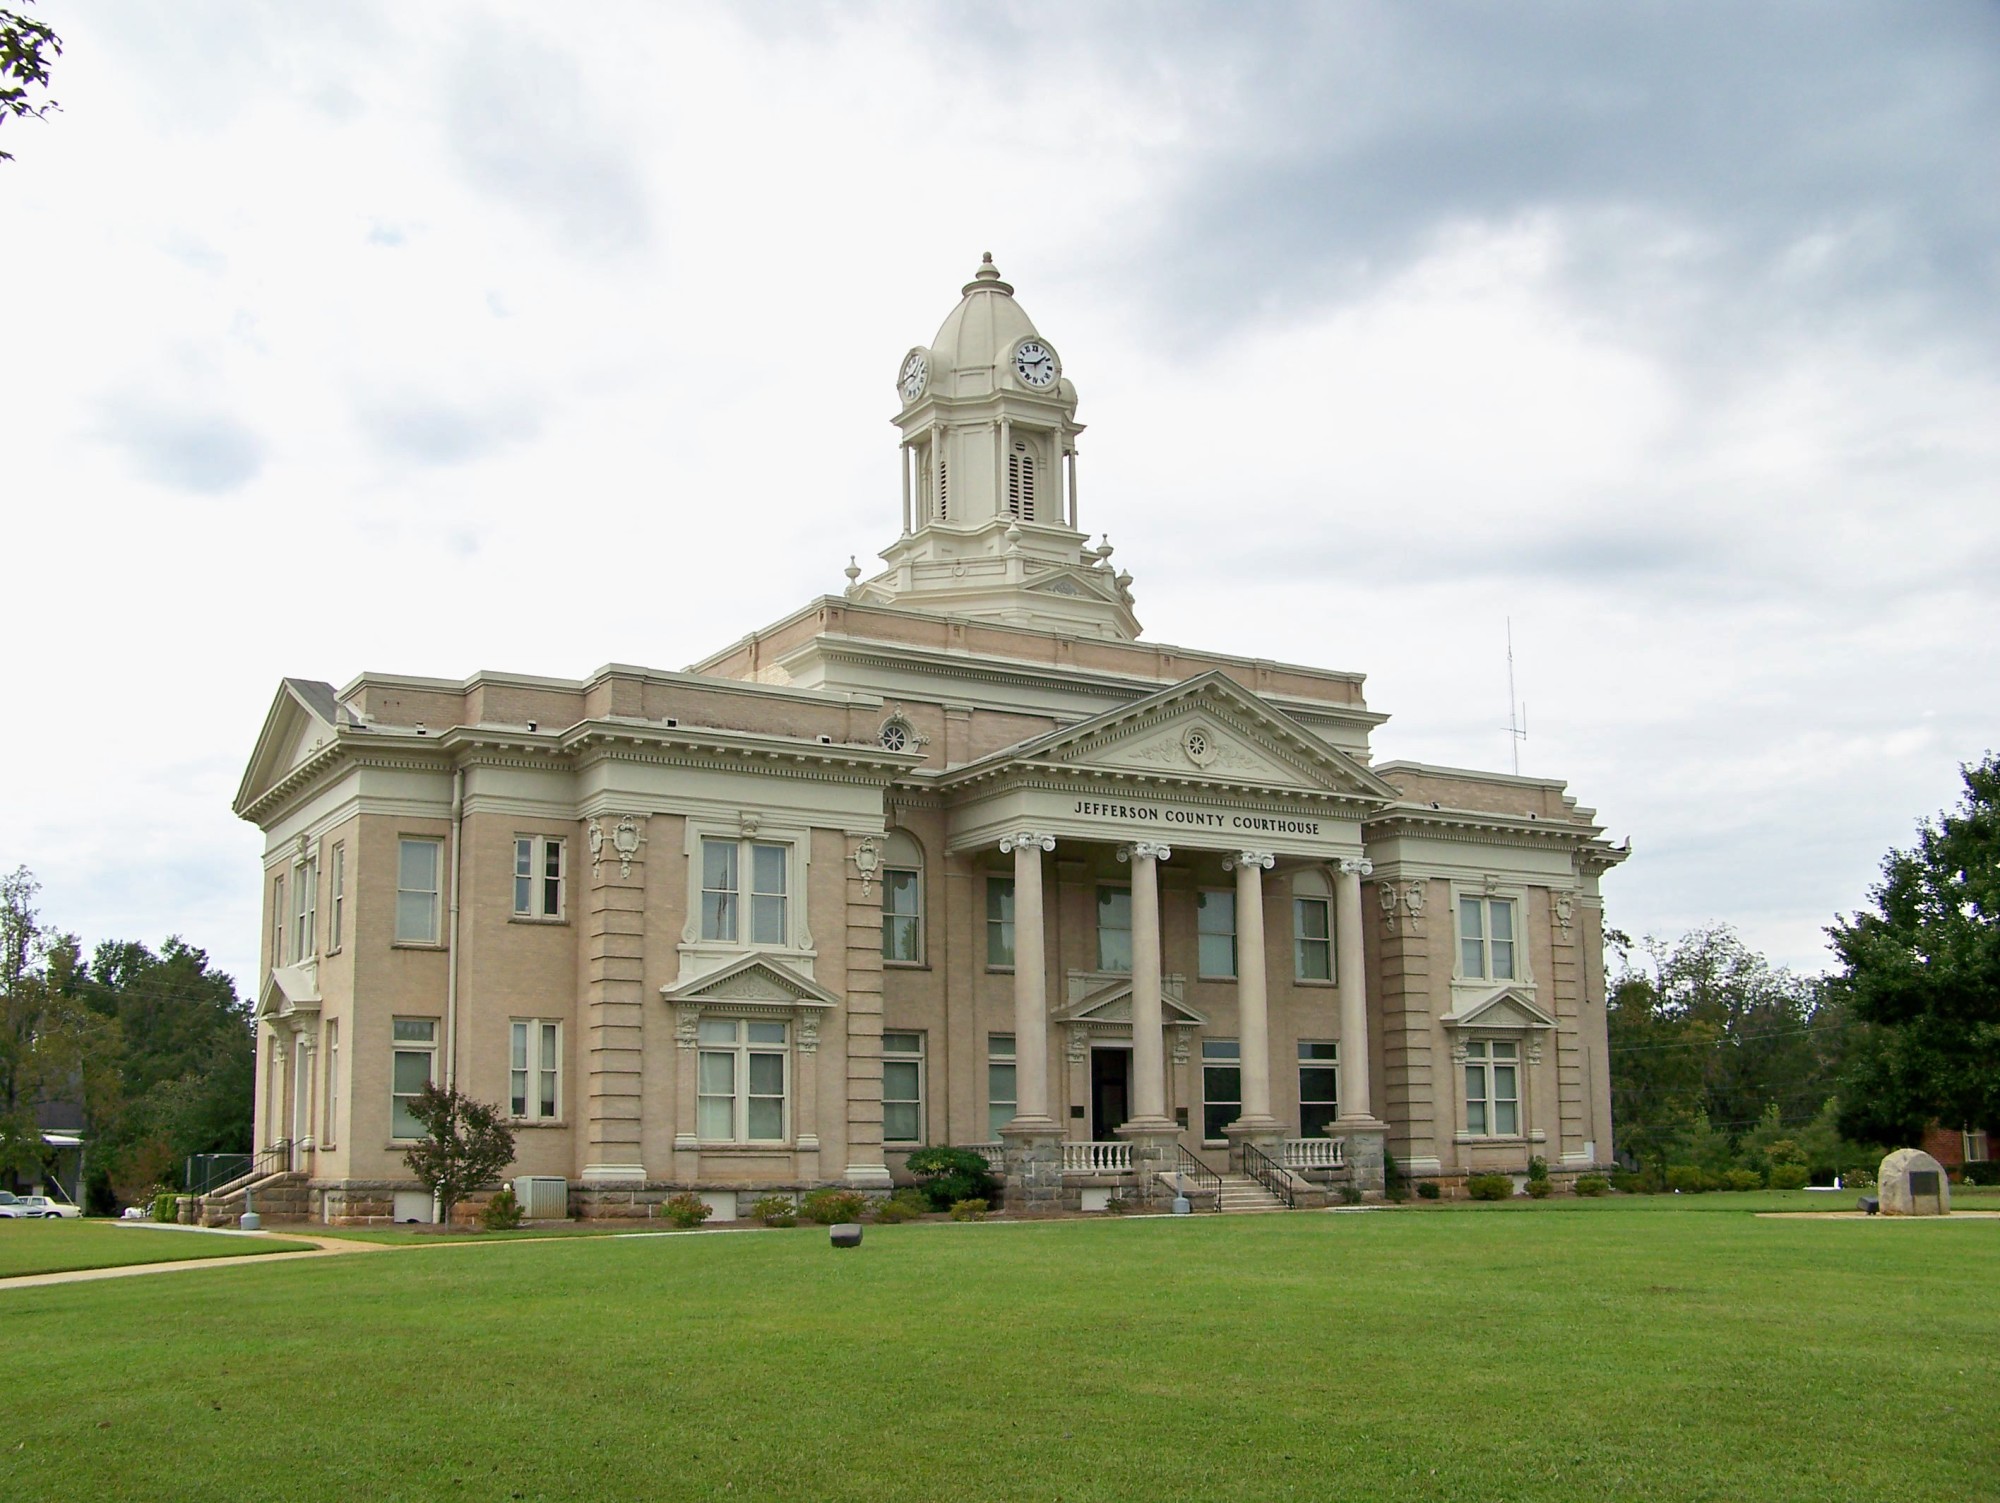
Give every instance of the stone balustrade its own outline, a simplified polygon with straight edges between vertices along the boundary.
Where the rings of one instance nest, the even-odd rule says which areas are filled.
[[[1130,1173],[1133,1167],[1132,1146],[1129,1142],[1065,1142],[1062,1146],[1063,1153],[1062,1168],[1064,1173],[1096,1173],[1115,1174]]]
[[[1290,1170],[1307,1169],[1331,1169],[1345,1167],[1345,1140],[1337,1138],[1286,1139],[1281,1145],[1279,1160],[1282,1167]]]

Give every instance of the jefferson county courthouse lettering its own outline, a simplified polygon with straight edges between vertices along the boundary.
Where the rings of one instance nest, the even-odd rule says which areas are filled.
[[[280,686],[234,806],[266,834],[256,1125],[317,1217],[429,1214],[403,1162],[411,1095],[432,1079],[505,1106],[518,1128],[515,1174],[561,1180],[571,1213],[624,1216],[690,1187],[728,1214],[762,1193],[835,1183],[886,1190],[919,1144],[987,1145],[1017,1206],[1171,1195],[1167,1174],[1252,1168],[1307,1195],[1382,1187],[1384,1150],[1413,1177],[1522,1169],[1538,1154],[1562,1177],[1612,1160],[1598,877],[1624,857],[1558,781],[1372,759],[1362,675],[1143,642],[1128,575],[1078,525],[1076,389],[988,257],[935,337],[898,366],[902,525],[881,570],[675,672],[612,664],[577,682],[485,671],[464,681],[365,673],[343,688],[290,678]]]

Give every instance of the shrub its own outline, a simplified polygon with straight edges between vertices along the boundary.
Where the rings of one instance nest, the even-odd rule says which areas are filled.
[[[971,1149],[941,1146],[918,1149],[908,1156],[906,1167],[919,1181],[919,1187],[933,1210],[947,1210],[961,1200],[976,1198],[990,1200],[998,1193],[999,1184],[983,1155]]]
[[[988,1203],[985,1199],[976,1197],[959,1200],[950,1207],[951,1218],[955,1221],[976,1221],[983,1220],[988,1211]]]
[[[1666,1185],[1671,1190],[1682,1193],[1700,1193],[1709,1187],[1704,1183],[1705,1177],[1699,1166],[1684,1164],[1670,1167],[1666,1174]]]
[[[1133,1208],[1130,1203],[1122,1195],[1114,1194],[1107,1198],[1104,1208],[1106,1212],[1116,1215],[1123,1215]]]
[[[1417,1183],[1416,1190],[1419,1197],[1428,1200],[1440,1200],[1441,1192],[1439,1184],[1432,1180],[1425,1180]]]
[[[912,1207],[908,1202],[890,1198],[879,1202],[872,1208],[875,1221],[885,1224],[897,1224],[916,1219],[923,1214],[924,1207]]]
[[[524,1211],[511,1186],[506,1186],[491,1197],[480,1211],[480,1223],[488,1230],[496,1231],[518,1229],[522,1223]]]
[[[821,1225],[831,1225],[858,1222],[868,1208],[867,1198],[859,1191],[834,1188],[827,1188],[814,1191],[805,1197],[799,1207],[800,1213],[807,1221]]]
[[[1505,1174],[1474,1174],[1466,1179],[1465,1185],[1468,1195],[1475,1200],[1497,1201],[1511,1198],[1514,1192],[1511,1177]]]
[[[1540,1178],[1531,1177],[1528,1181],[1526,1187],[1526,1193],[1531,1197],[1537,1199],[1547,1198],[1552,1193],[1552,1186],[1550,1180],[1545,1175]]]
[[[1978,1186],[2000,1186],[2000,1160],[1982,1160],[1970,1162],[1964,1165],[1963,1174],[1965,1182]]]
[[[1530,1157],[1527,1174],[1530,1182],[1546,1181],[1548,1177],[1548,1168],[1545,1158],[1540,1155]]]
[[[1795,1190],[1803,1188],[1808,1182],[1809,1172],[1805,1163],[1775,1162],[1770,1177],[1771,1188],[1783,1190]]]
[[[698,1227],[712,1215],[712,1208],[693,1192],[684,1191],[676,1194],[662,1204],[661,1213],[674,1227],[685,1229]]]
[[[1842,1172],[1841,1181],[1844,1188],[1852,1189],[1873,1187],[1875,1183],[1875,1173],[1873,1169],[1865,1166],[1858,1166]]]
[[[1363,1200],[1363,1193],[1358,1187],[1351,1183],[1340,1185],[1338,1192],[1341,1202],[1346,1205],[1357,1205]]]
[[[752,1206],[752,1215],[768,1227],[791,1227],[797,1223],[797,1207],[791,1196],[780,1194],[768,1194],[759,1198]]]
[[[171,1224],[178,1220],[177,1196],[173,1191],[163,1190],[156,1193],[153,1199],[151,1214],[151,1218],[154,1222]]]
[[[1758,1190],[1764,1187],[1764,1177],[1751,1168],[1731,1168],[1723,1177],[1725,1188],[1731,1191],[1741,1192]]]
[[[1579,1176],[1574,1185],[1575,1193],[1580,1196],[1594,1198],[1606,1195],[1611,1190],[1611,1183],[1604,1176],[1592,1174]]]

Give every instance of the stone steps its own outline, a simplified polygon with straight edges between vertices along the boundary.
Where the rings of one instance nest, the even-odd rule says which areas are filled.
[[[1278,1210],[1285,1209],[1284,1203],[1249,1176],[1235,1173],[1225,1173],[1221,1177],[1220,1209],[1224,1212],[1245,1212]]]

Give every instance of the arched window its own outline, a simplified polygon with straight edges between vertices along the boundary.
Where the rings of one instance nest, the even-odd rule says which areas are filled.
[[[1008,508],[1010,516],[1022,520],[1034,521],[1035,462],[1025,443],[1016,443],[1008,464]]]
[[[887,962],[903,964],[923,964],[924,957],[923,914],[923,854],[916,840],[904,830],[890,831],[883,863],[882,955]]]
[[[1331,919],[1332,887],[1326,875],[1317,869],[1307,869],[1296,874],[1292,880],[1295,978],[1304,981],[1331,981],[1333,977],[1333,953]]]

